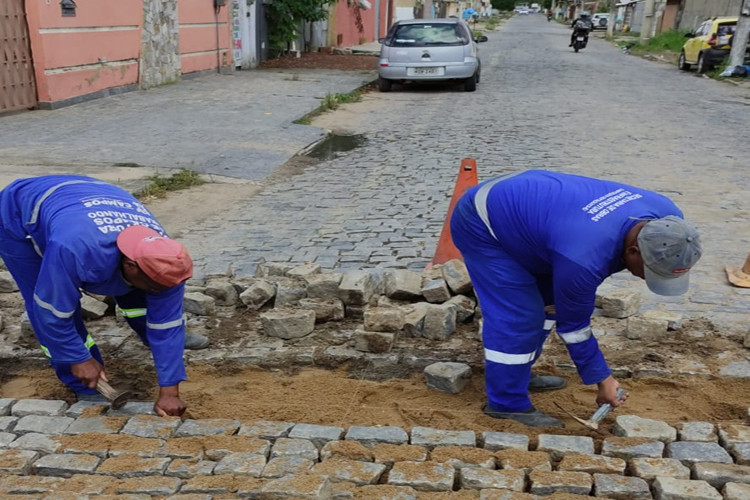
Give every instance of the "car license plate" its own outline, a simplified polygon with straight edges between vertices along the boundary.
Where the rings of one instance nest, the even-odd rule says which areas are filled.
[[[577,41],[584,41],[584,37],[582,36],[578,36],[577,39]]]
[[[411,67],[413,68],[408,68],[407,73],[408,76],[420,76],[435,75],[439,76],[443,74],[443,67]]]

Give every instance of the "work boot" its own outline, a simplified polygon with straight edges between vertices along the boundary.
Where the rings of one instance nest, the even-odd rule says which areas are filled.
[[[564,427],[563,422],[553,417],[551,417],[533,407],[525,412],[503,412],[492,410],[488,405],[483,408],[483,412],[488,416],[499,419],[509,419],[514,420],[528,426],[539,427]]]
[[[567,384],[566,379],[561,377],[544,375],[537,375],[532,373],[528,387],[529,392],[541,392],[557,390],[564,388]]]
[[[206,336],[194,333],[187,332],[185,338],[185,349],[192,350],[198,350],[207,347],[210,341]]]

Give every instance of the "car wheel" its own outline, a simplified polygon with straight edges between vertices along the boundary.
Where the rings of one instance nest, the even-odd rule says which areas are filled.
[[[387,92],[391,91],[392,87],[392,82],[389,80],[385,79],[381,77],[381,78],[378,79],[378,87],[380,92]]]
[[[478,78],[476,72],[475,74],[465,80],[464,85],[464,90],[468,92],[472,92],[476,90]]]
[[[476,83],[480,83],[481,75],[481,67],[480,65],[477,69],[476,76]]]
[[[698,60],[696,66],[696,70],[698,74],[703,74],[710,70],[711,69],[709,65],[705,63],[705,60],[703,54],[699,54]]]
[[[683,71],[687,71],[690,70],[691,65],[686,62],[685,54],[683,50],[680,55],[678,62],[678,68]]]

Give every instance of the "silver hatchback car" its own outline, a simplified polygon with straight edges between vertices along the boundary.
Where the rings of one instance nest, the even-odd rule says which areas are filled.
[[[399,21],[393,24],[385,38],[379,39],[381,46],[378,70],[379,82],[379,90],[383,92],[390,91],[393,83],[436,81],[463,81],[465,91],[475,91],[480,78],[481,67],[477,43],[487,41],[487,36],[481,36],[474,39],[470,28],[464,21],[456,18],[444,19],[418,19]]]

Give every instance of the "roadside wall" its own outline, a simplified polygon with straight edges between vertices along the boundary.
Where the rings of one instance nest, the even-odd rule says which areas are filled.
[[[390,17],[388,0],[366,0],[368,4],[364,4],[364,0],[339,0],[331,7],[329,18],[328,45],[334,47],[347,47],[375,41],[379,38],[386,35]],[[363,5],[369,4],[369,8],[364,8]],[[376,20],[376,11],[378,15]]]
[[[701,0],[685,0],[683,8],[678,23],[678,28],[689,30],[696,28],[701,22],[711,17],[734,17],[738,16],[740,10],[741,0],[713,0],[709,1]]]
[[[141,86],[145,88],[178,80],[181,74],[213,69],[230,65],[228,9],[223,6],[216,15],[212,0],[121,0],[104,2],[100,0],[76,0],[74,9],[64,16],[59,1],[26,0],[25,4],[39,105],[47,110],[89,99],[135,89]]]

